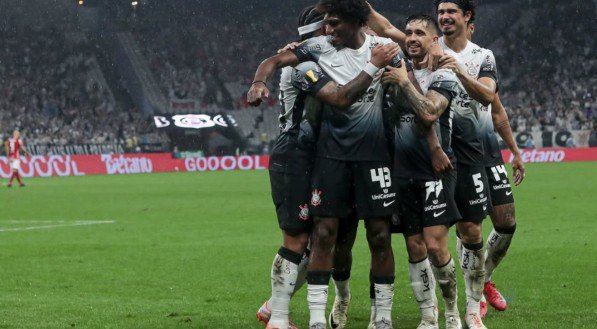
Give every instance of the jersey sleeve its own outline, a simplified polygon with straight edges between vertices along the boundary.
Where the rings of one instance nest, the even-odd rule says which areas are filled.
[[[492,51],[488,50],[484,58],[480,68],[479,74],[479,78],[486,77],[493,79],[496,83],[496,85],[499,85],[499,78],[496,61],[494,55]]]
[[[325,36],[321,36],[308,39],[303,42],[299,44],[300,45],[291,51],[296,55],[300,62],[305,62],[309,61],[316,62],[318,61],[320,56],[326,48],[328,44]]]
[[[446,97],[449,102],[458,95],[458,81],[456,76],[452,71],[445,69],[441,69],[434,72],[431,78],[431,82],[429,86],[428,90],[433,90],[441,94]]]
[[[303,92],[308,93],[312,95],[316,95],[328,82],[332,81],[315,62],[310,61],[298,64],[292,71],[291,80],[292,85]]]

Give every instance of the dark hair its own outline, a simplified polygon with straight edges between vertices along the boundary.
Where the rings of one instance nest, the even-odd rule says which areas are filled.
[[[434,0],[435,9],[437,10],[440,4],[445,2],[449,2],[453,3],[457,5],[463,10],[463,14],[466,14],[467,10],[471,12],[471,17],[469,23],[473,23],[475,21],[476,13],[476,9],[477,5],[475,0]]]
[[[361,26],[365,26],[367,22],[371,9],[365,0],[321,0],[316,7],[319,12],[326,14],[333,14],[346,21]]]
[[[319,12],[314,5],[310,5],[302,10],[302,11],[298,18],[298,27],[302,27],[316,22],[324,20],[324,14]],[[310,38],[315,34],[312,32],[300,36],[303,41]]]
[[[438,23],[436,18],[431,17],[430,15],[419,13],[421,14],[416,14],[409,16],[406,20],[406,25],[413,21],[419,21],[426,22],[427,26],[431,26],[435,32],[439,35],[441,34],[441,30]]]

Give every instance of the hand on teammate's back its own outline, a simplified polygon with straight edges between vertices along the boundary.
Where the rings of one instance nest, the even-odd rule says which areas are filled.
[[[260,81],[255,81],[251,86],[247,94],[247,102],[252,106],[259,106],[264,98],[269,97],[269,90],[264,82]]]
[[[514,182],[515,186],[518,186],[524,180],[525,176],[525,169],[524,164],[520,155],[515,155],[512,162],[513,174]]]
[[[373,48],[371,56],[370,63],[381,69],[391,64],[393,59],[399,54],[400,48],[397,43],[389,43],[384,45],[379,45]]]
[[[441,147],[438,147],[431,151],[431,155],[432,165],[436,175],[441,178],[445,174],[450,171],[453,170],[453,166],[448,157]]]

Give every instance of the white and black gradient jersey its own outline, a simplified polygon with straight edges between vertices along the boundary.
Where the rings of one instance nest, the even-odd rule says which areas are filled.
[[[383,92],[381,81],[383,70],[379,70],[365,93],[345,111],[341,111],[326,107],[323,112],[320,133],[316,149],[316,156],[345,161],[390,161],[391,159],[385,134],[382,114]],[[361,73],[371,58],[371,50],[376,46],[391,43],[390,39],[367,35],[365,41],[359,49],[341,48],[335,48],[330,42],[328,37],[324,36],[313,38],[304,42],[293,51],[301,61],[314,61],[320,66],[327,76],[339,85],[345,85]]]
[[[298,170],[303,170],[302,166],[305,162],[298,159],[312,158],[314,154],[322,108],[324,104],[314,97],[321,88],[331,81],[315,62],[305,62],[293,67],[282,68],[280,83],[280,92],[279,97],[281,105],[281,112],[279,116],[280,133],[272,150],[272,156],[270,170],[286,172],[294,172]]]
[[[484,77],[488,77],[492,79],[499,85],[499,78],[496,61],[492,51],[481,47],[469,41],[465,49],[461,52],[457,53],[447,47],[442,36],[439,41],[439,43],[446,53],[454,56],[460,65],[471,78],[478,79]],[[483,162],[485,166],[491,166],[503,163],[499,146],[492,120],[491,109],[491,105],[485,106],[469,97],[468,98],[471,109],[475,112],[478,118],[479,126],[479,131],[483,148]]]
[[[395,119],[395,134],[394,169],[393,173],[395,177],[429,181],[437,179],[432,166],[431,156],[425,131],[422,127],[412,109],[406,102],[402,91],[395,85],[387,93],[391,96],[387,98],[390,111],[397,111],[398,115]],[[454,112],[453,108],[461,102],[462,88],[456,76],[452,71],[444,69],[433,71],[425,69],[413,71],[424,95],[431,89],[443,95],[449,101],[448,106],[438,120],[434,123],[433,127],[438,137],[442,148],[453,164],[456,160],[452,146],[452,124]]]

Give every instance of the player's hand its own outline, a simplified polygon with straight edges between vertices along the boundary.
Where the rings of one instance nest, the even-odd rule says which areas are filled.
[[[525,169],[524,164],[520,155],[521,154],[518,154],[514,156],[512,163],[513,173],[513,177],[515,186],[517,186],[521,184],[525,177]]]
[[[432,43],[428,50],[428,52],[426,56],[427,66],[428,69],[434,71],[438,69],[440,60],[444,55],[444,52],[437,42],[433,42],[435,43]]]
[[[265,98],[269,97],[269,91],[265,83],[260,81],[255,81],[251,86],[247,94],[247,102],[252,106],[259,106],[263,100]]]
[[[386,66],[386,70],[382,76],[382,84],[399,84],[409,80],[408,74],[404,60],[403,58],[401,61],[401,65],[397,68],[389,66]]]
[[[390,44],[380,45],[376,46],[372,51],[370,62],[372,64],[379,68],[385,67],[391,64],[393,59],[399,54],[400,48],[397,43],[388,43]]]
[[[460,67],[455,58],[449,55],[443,55],[439,60],[439,68],[452,70],[455,74],[459,75],[461,73],[460,71]]]
[[[277,53],[281,53],[289,50],[293,50],[297,48],[300,44],[300,42],[293,42],[286,45],[286,46],[278,50]]]
[[[432,165],[436,175],[441,178],[445,174],[452,170],[453,170],[453,166],[448,157],[441,147],[438,147],[431,151],[431,155]]]

